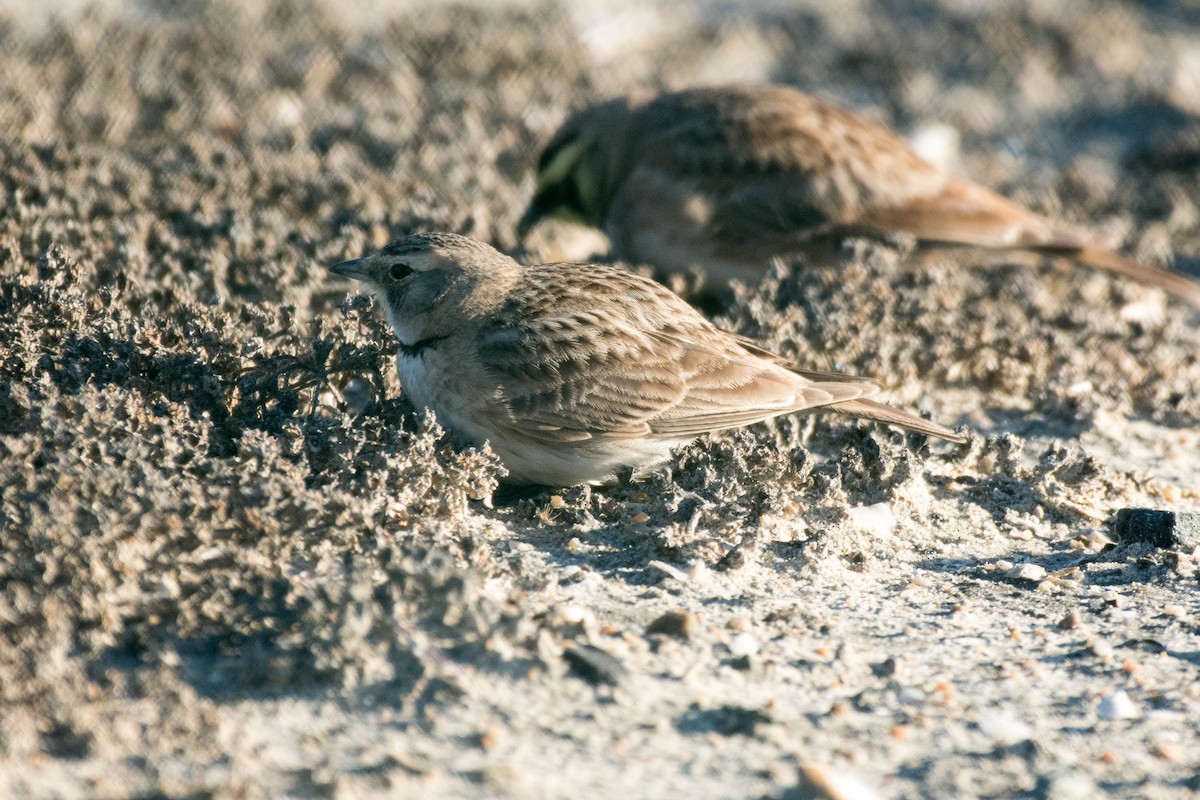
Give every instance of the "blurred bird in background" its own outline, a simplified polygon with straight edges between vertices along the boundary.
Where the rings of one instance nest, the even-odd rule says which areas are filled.
[[[652,97],[621,97],[580,111],[564,123],[540,156],[535,194],[518,227],[522,238],[544,217],[564,217],[605,230],[615,257],[672,271],[698,269],[714,282],[758,277],[774,257],[796,255],[826,259],[849,236],[911,237],[925,251],[964,247],[1065,258],[1161,288],[1200,308],[1200,284],[1184,275],[1126,258],[1098,243],[1089,231],[1036,213],[976,183],[947,174],[920,156],[894,132],[854,113],[783,85],[744,85],[685,90]]]

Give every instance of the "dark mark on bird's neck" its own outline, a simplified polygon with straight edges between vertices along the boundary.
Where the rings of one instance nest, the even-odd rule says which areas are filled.
[[[411,344],[400,342],[399,346],[399,350],[402,355],[412,357],[420,356],[425,350],[448,338],[448,335],[424,338]]]

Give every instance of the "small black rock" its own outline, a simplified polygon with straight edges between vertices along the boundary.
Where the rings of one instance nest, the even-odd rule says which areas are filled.
[[[746,655],[730,659],[726,663],[733,668],[742,671],[748,671],[752,669],[754,664],[750,656]]]
[[[897,665],[896,658],[890,657],[881,662],[873,664],[870,666],[873,676],[881,678],[889,678],[895,675],[897,671]]]
[[[1144,542],[1160,548],[1190,550],[1200,545],[1200,513],[1178,513],[1164,510],[1141,508],[1126,508],[1118,510],[1114,519],[1114,531],[1118,540],[1124,543]]]
[[[563,655],[573,674],[596,686],[604,684],[615,686],[629,674],[627,669],[616,657],[597,647],[590,645],[572,645],[566,649]]]
[[[705,709],[694,703],[679,718],[676,723],[678,731],[687,734],[716,733],[723,736],[756,736],[764,726],[769,724],[774,720],[766,711],[757,708],[728,704],[713,709]]]

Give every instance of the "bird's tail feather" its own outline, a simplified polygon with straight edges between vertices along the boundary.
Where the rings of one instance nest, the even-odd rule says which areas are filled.
[[[1085,246],[1070,255],[1087,265],[1129,278],[1140,283],[1161,288],[1200,309],[1200,282],[1182,274],[1124,257],[1112,251],[1090,246]]]
[[[858,399],[834,404],[830,408],[854,416],[892,425],[957,443],[963,443],[967,441],[966,437],[954,431],[911,413],[873,400]]]

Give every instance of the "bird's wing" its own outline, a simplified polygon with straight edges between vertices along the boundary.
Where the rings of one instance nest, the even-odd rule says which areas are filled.
[[[902,138],[882,125],[853,112],[787,87],[763,86],[689,91],[665,95],[641,111],[634,146],[636,163],[685,176],[727,177],[741,182],[749,178],[760,178],[765,189],[792,185],[795,200],[806,199],[813,208],[832,218],[842,218],[864,207],[893,205],[911,197],[931,195],[946,181],[943,173],[915,152]]]
[[[835,404],[872,395],[878,388],[869,381],[839,377],[834,380],[816,379],[786,367],[773,354],[765,353],[755,344],[751,350],[744,347],[737,337],[728,336],[717,346],[695,341],[675,342],[682,352],[681,367],[686,376],[687,393],[679,404],[663,411],[651,425],[655,433],[665,437],[689,437],[712,431],[745,425],[803,409]]]
[[[480,355],[497,382],[496,397],[510,414],[508,424],[514,431],[549,441],[576,441],[602,436],[610,438],[636,438],[650,435],[650,421],[663,410],[678,404],[686,392],[685,383],[668,354],[655,352],[643,338],[627,330],[585,331],[591,321],[586,317],[562,316],[554,327],[536,325],[536,320],[481,333]]]
[[[988,247],[1075,251],[1094,244],[1090,235],[1078,227],[1046,218],[974,182],[949,176],[917,154],[905,140],[881,124],[788,87],[770,86],[687,91],[664,96],[643,110],[642,132],[630,174],[630,183],[666,185],[668,175],[684,190],[708,199],[708,225],[723,241],[751,243],[764,236],[803,238],[850,229],[908,233],[919,240]]]
[[[747,349],[734,337],[712,326],[671,294],[672,307],[670,316],[647,314],[645,308],[635,304],[606,304],[589,309],[556,310],[551,314],[528,310],[509,316],[510,324],[489,327],[480,333],[479,353],[497,382],[497,398],[507,410],[511,429],[549,441],[651,437],[667,440],[685,439],[710,431],[744,425],[792,411],[864,397],[877,390],[867,381],[814,379],[792,371],[758,348]]]

